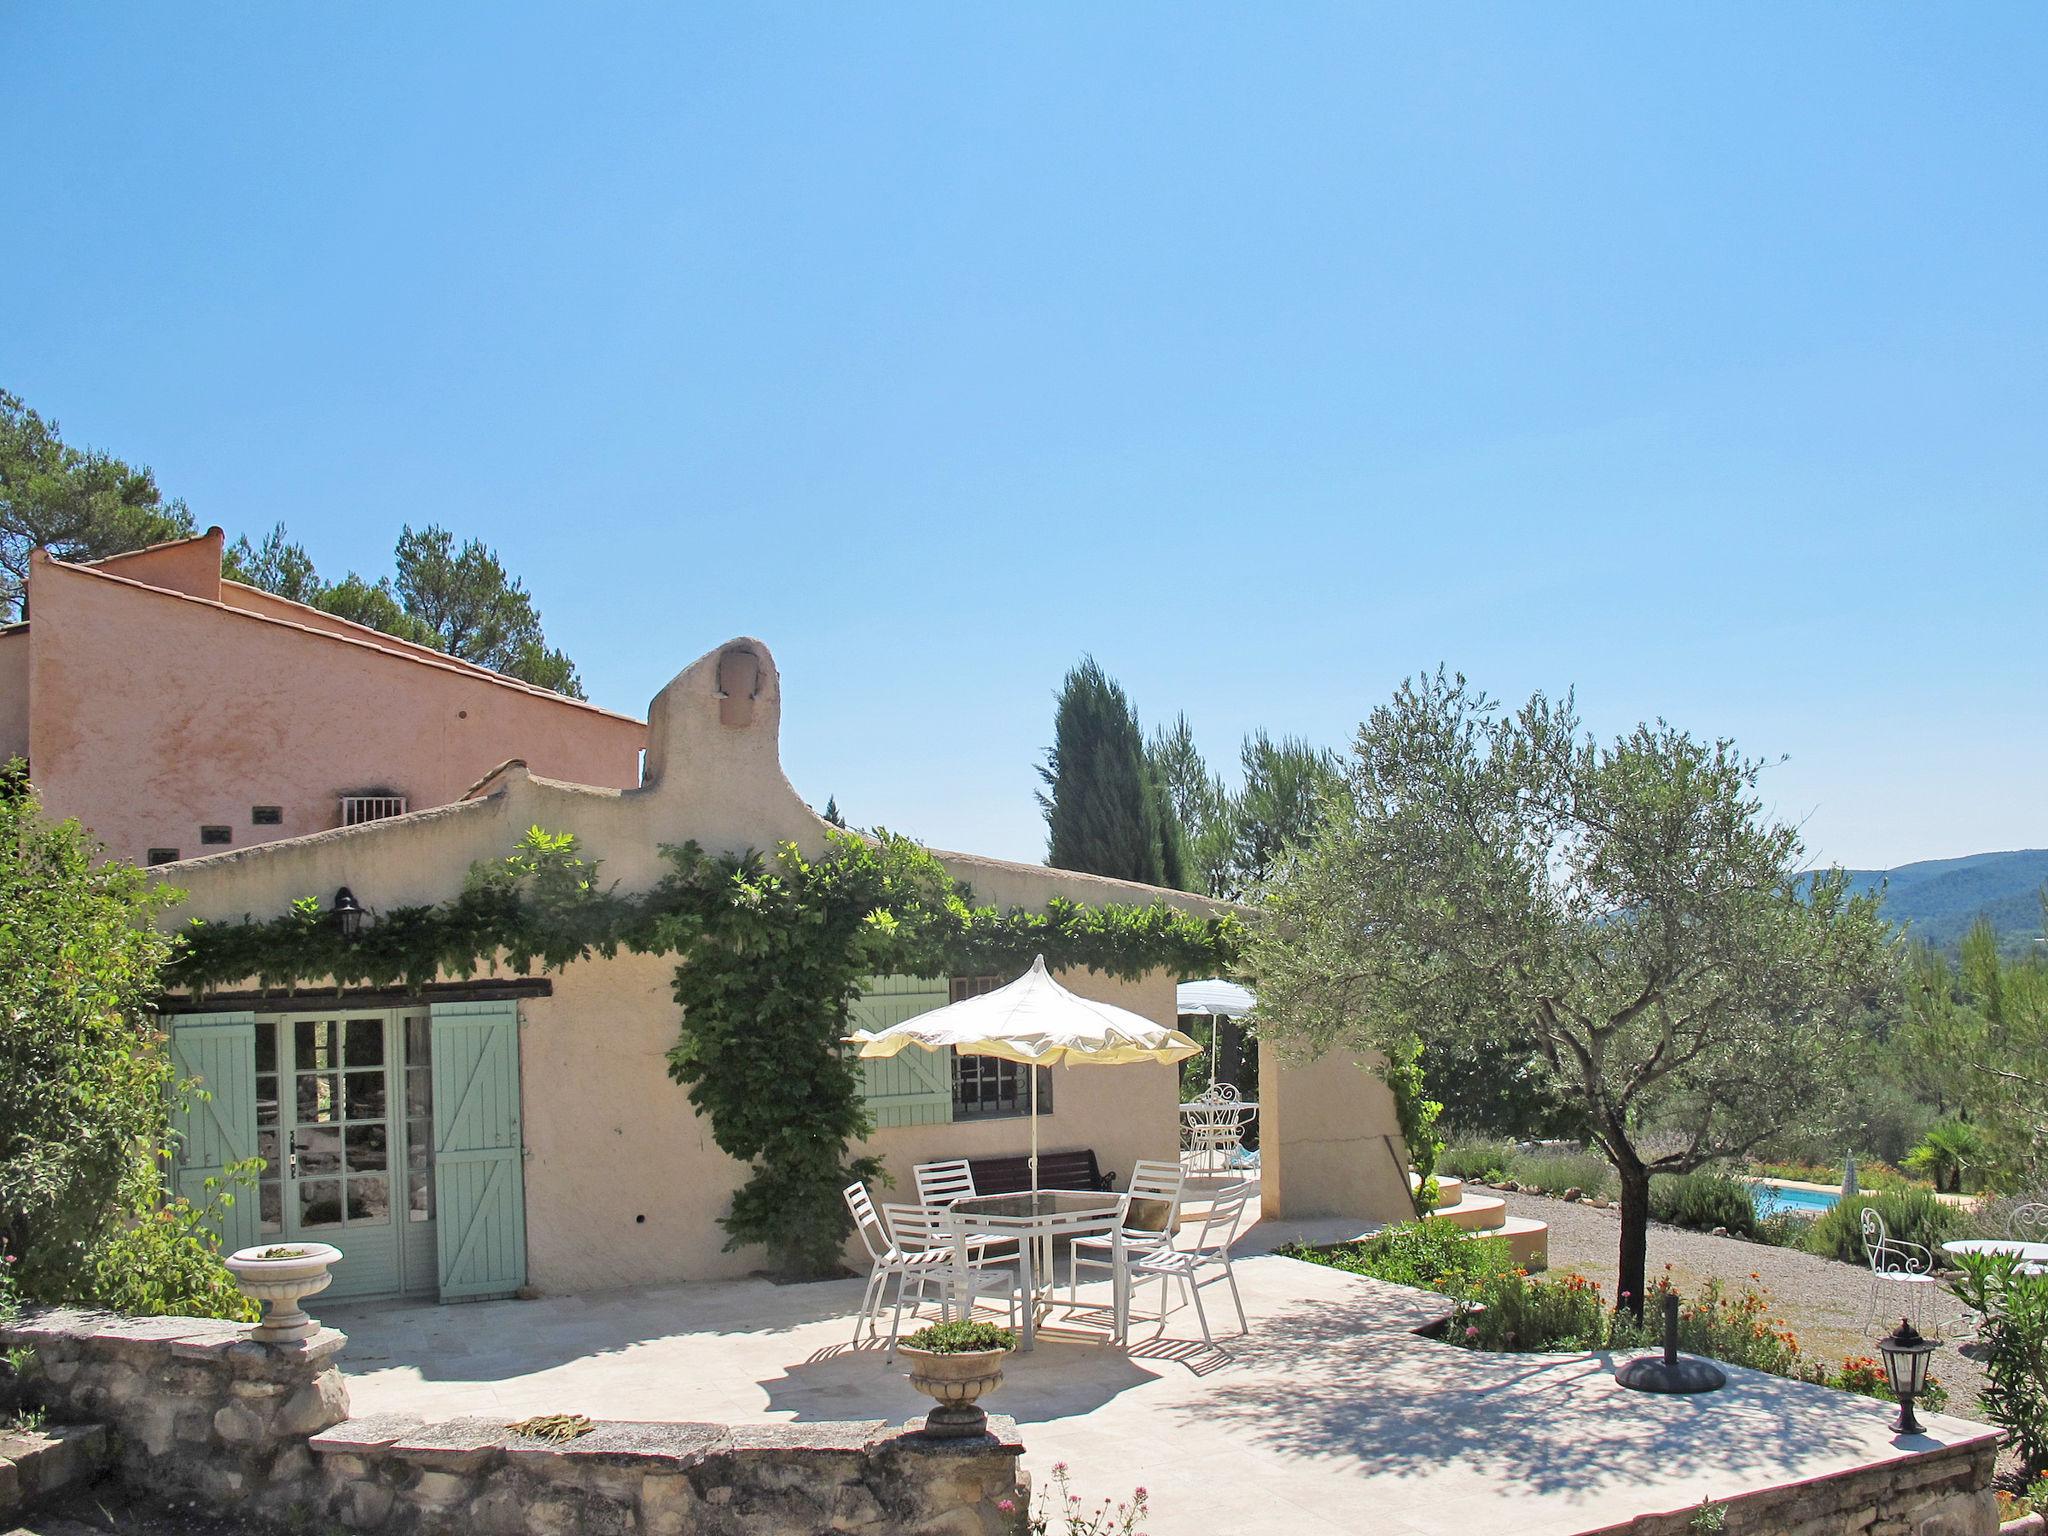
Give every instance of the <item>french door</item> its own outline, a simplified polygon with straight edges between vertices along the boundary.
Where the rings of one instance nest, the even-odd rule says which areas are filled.
[[[255,1020],[255,1079],[257,1154],[267,1162],[257,1190],[260,1239],[328,1241],[344,1252],[328,1294],[336,1298],[435,1292],[436,1286],[432,1040],[431,1014],[424,1007],[407,1010],[327,1009]]]

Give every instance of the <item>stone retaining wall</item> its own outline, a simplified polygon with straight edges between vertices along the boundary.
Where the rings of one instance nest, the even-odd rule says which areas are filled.
[[[1023,1528],[1025,1500],[1014,1423],[992,1416],[988,1435],[939,1441],[880,1421],[742,1426],[684,1423],[600,1423],[583,1436],[554,1444],[517,1435],[496,1420],[463,1419],[433,1424],[393,1416],[349,1419],[346,1384],[335,1362],[346,1338],[330,1328],[287,1346],[255,1343],[244,1325],[193,1319],[143,1319],[51,1309],[0,1331],[0,1348],[28,1344],[38,1356],[33,1392],[56,1418],[103,1422],[112,1433],[114,1464],[125,1481],[153,1492],[191,1497],[220,1512],[422,1536],[752,1536],[1010,1536]]]
[[[1897,1460],[1743,1495],[1721,1504],[1723,1536],[1988,1536],[1999,1528],[1992,1486],[1997,1442],[1978,1442],[1899,1456]],[[1690,1536],[1697,1508],[1639,1517],[1588,1536]]]

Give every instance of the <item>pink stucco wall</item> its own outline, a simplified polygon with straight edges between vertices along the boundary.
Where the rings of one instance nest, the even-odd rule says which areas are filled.
[[[185,858],[218,849],[200,842],[202,825],[227,826],[235,847],[334,827],[341,793],[384,788],[407,797],[414,809],[448,803],[505,758],[519,757],[539,774],[623,789],[635,785],[646,729],[640,721],[507,682],[445,658],[424,661],[408,648],[346,638],[115,577],[162,564],[153,574],[186,582],[175,562],[152,551],[98,571],[37,559],[31,570],[28,743],[33,773],[48,811],[83,819],[116,855],[140,862],[151,848],[177,848]],[[282,806],[280,825],[252,825],[254,805]],[[6,642],[0,639],[0,690],[6,687]]]

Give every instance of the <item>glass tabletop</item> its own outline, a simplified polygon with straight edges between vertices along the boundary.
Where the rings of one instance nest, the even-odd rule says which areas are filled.
[[[1039,1191],[966,1197],[955,1202],[951,1209],[965,1215],[1017,1219],[1031,1219],[1057,1216],[1102,1213],[1115,1214],[1121,1197],[1113,1193],[1097,1191],[1041,1190]]]

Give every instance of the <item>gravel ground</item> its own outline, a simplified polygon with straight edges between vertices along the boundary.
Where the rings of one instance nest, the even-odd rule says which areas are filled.
[[[1837,1365],[1847,1355],[1877,1356],[1876,1340],[1896,1324],[1898,1312],[1866,1320],[1871,1278],[1865,1270],[1805,1252],[1652,1223],[1647,1243],[1650,1278],[1667,1270],[1682,1292],[1693,1293],[1706,1279],[1717,1276],[1731,1287],[1756,1279],[1809,1356]],[[1550,1259],[1553,1270],[1572,1269],[1599,1282],[1611,1299],[1616,1288],[1619,1212],[1556,1199],[1494,1190],[1506,1200],[1510,1214],[1543,1220],[1550,1225]],[[1971,1418],[1983,1378],[1980,1368],[1949,1341],[1931,1363],[1931,1374],[1950,1390],[1949,1411]],[[1944,1291],[1928,1302],[1929,1320],[1962,1314],[1961,1305]]]

